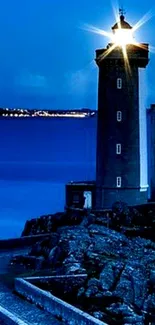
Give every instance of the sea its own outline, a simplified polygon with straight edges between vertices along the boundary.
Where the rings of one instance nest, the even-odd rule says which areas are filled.
[[[70,181],[91,180],[95,179],[96,137],[96,117],[91,117],[87,118],[0,118],[0,239],[12,238],[20,236],[26,221],[40,216],[57,212],[64,211],[65,201],[65,184]]]

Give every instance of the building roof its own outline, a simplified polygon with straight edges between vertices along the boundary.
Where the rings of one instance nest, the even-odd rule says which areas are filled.
[[[93,187],[96,183],[97,182],[93,180],[91,181],[71,181],[66,184],[67,185],[72,185],[77,186],[79,185],[82,186],[80,185],[84,186],[89,185],[93,185]]]
[[[112,28],[112,30],[119,29],[119,28],[126,29],[132,29],[131,25],[127,22],[126,23],[125,18],[123,14],[121,15],[120,16],[120,21],[116,23],[115,24]]]

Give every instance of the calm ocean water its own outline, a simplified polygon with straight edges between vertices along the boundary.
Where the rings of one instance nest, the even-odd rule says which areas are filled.
[[[59,211],[63,211],[65,202],[65,183],[72,180],[82,180],[80,179],[90,180],[95,178],[95,163],[96,141],[96,118],[80,119],[32,119],[15,119],[0,119],[0,215],[0,238],[7,238],[16,236],[20,236],[26,220],[43,214],[52,213]]]

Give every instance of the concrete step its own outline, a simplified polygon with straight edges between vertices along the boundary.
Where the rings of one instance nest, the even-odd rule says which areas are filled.
[[[5,284],[0,283],[0,306],[17,317],[19,319],[29,325],[58,325],[62,324],[62,322],[53,317],[51,314],[38,308],[33,304],[32,304],[17,296],[16,294],[12,293],[10,289],[5,286]]]
[[[21,324],[22,321],[29,325],[62,325],[62,322],[60,322],[49,313],[38,308],[33,304],[29,303],[12,292],[14,286],[8,285],[8,282],[13,282],[14,275],[10,273],[11,269],[9,268],[9,264],[11,259],[14,255],[18,255],[25,254],[30,250],[26,247],[27,248],[23,248],[4,250],[0,250],[0,306],[1,310],[7,313],[7,311],[15,316],[20,321],[15,323],[9,322],[4,322],[4,324]],[[0,325],[1,321],[2,316],[0,316]]]
[[[0,305],[0,324],[3,325],[30,325],[27,323],[22,321],[17,317],[13,314],[11,313]]]

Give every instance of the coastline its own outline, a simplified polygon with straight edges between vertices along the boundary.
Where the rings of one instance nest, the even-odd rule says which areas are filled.
[[[40,235],[42,234],[44,238],[31,246],[28,254],[13,257],[11,264],[18,268],[18,265],[23,265],[25,273],[39,276],[54,275],[75,275],[86,274],[87,278],[86,283],[75,292],[74,281],[71,286],[68,281],[64,292],[54,292],[57,297],[67,302],[71,300],[74,306],[80,306],[80,309],[102,321],[106,321],[110,325],[112,320],[122,320],[122,324],[127,323],[128,317],[135,324],[139,322],[144,324],[144,317],[154,317],[154,313],[150,309],[154,302],[154,294],[149,290],[154,290],[154,273],[155,245],[154,240],[144,238],[143,234],[136,232],[127,234],[125,230],[134,229],[138,226],[144,228],[152,224],[152,235],[154,235],[153,225],[155,218],[155,207],[151,205],[143,207],[139,206],[132,208],[123,205],[122,207],[115,204],[111,210],[100,211],[95,213],[77,209],[73,211],[68,210],[51,215],[45,215],[27,222],[22,233],[23,239],[27,236],[34,238],[36,234]],[[41,287],[44,290],[53,292],[51,287],[44,282]],[[122,220],[124,220],[124,228],[122,228]],[[72,289],[74,292],[74,303],[72,298],[73,294]],[[42,285],[38,281],[38,286]]]

